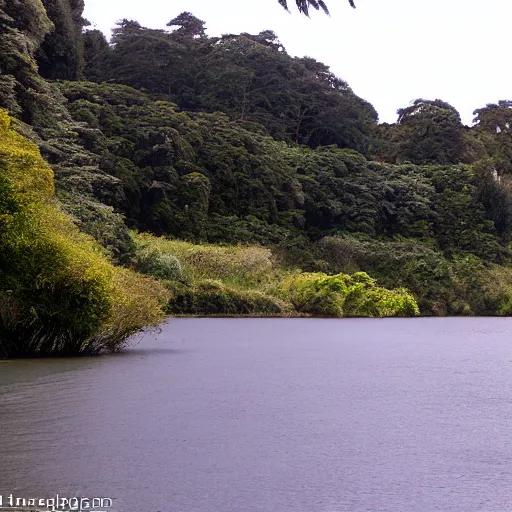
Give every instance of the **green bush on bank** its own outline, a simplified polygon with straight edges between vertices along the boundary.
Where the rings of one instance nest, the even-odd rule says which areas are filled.
[[[287,315],[292,311],[291,305],[273,296],[267,289],[273,278],[280,275],[282,271],[274,266],[272,254],[269,249],[256,246],[219,246],[208,244],[201,245],[144,234],[133,233],[136,250],[135,255],[132,261],[137,270],[166,281],[166,285],[172,294],[166,309],[169,314],[186,315],[250,315],[254,316]]]
[[[158,279],[173,281],[181,280],[183,276],[182,266],[178,258],[168,253],[164,252],[157,247],[147,246],[137,251],[134,260],[135,269],[141,273],[152,276]]]
[[[477,277],[476,289],[474,295],[478,294],[480,300],[479,302],[481,314],[489,315],[512,316],[512,268],[493,265],[480,273]]]
[[[10,118],[4,110],[0,111],[0,357],[93,353],[120,348],[129,336],[146,326],[155,324],[162,316],[161,304],[165,301],[167,293],[161,283],[112,265],[98,244],[88,235],[81,233],[69,217],[61,211],[54,198],[53,173],[38,152],[36,146],[10,128]]]
[[[414,316],[419,315],[419,308],[413,296],[406,289],[389,290],[376,286],[375,281],[364,272],[359,272],[352,275],[340,274],[330,276],[323,273],[305,273],[289,278],[283,285],[283,293],[292,303],[298,311],[317,316],[340,317],[375,317],[398,316]]]

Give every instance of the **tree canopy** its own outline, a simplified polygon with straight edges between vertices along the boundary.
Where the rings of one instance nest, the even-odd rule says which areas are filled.
[[[97,81],[110,80],[166,97],[186,110],[228,113],[231,119],[264,125],[270,135],[278,139],[312,146],[336,144],[366,153],[368,148],[367,142],[376,127],[377,114],[373,107],[354,93],[346,82],[334,75],[326,65],[308,57],[295,59],[288,54],[275,33],[269,30],[256,34],[227,34],[221,37],[208,37],[205,33],[205,23],[186,11],[167,24],[174,29],[170,32],[141,27],[136,21],[122,20],[113,31],[112,48],[108,52],[96,33],[86,37],[86,68],[89,79]]]

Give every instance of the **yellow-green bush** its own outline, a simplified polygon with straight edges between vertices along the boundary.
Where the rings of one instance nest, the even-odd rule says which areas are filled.
[[[232,285],[253,288],[272,278],[273,271],[272,254],[269,249],[256,246],[236,246],[224,247],[206,244],[200,245],[182,241],[159,238],[145,234],[137,234],[135,238],[138,254],[149,250],[176,257],[181,264],[184,278],[191,282],[207,279],[219,280]]]
[[[391,290],[379,287],[366,288],[360,284],[356,284],[350,288],[343,305],[343,312],[345,317],[386,317],[395,316],[406,317],[419,315],[419,309],[414,297],[407,290],[402,288]]]
[[[304,273],[291,277],[285,281],[282,287],[283,296],[289,299],[298,311],[318,316],[339,317],[374,317],[397,316],[414,316],[419,314],[418,306],[413,296],[406,289],[389,290],[376,286],[375,281],[364,272],[358,272],[352,275],[340,274],[330,276],[323,273]]]
[[[103,323],[100,328],[88,341],[84,348],[97,352],[102,350],[117,351],[124,347],[129,337],[139,331],[144,327],[155,325],[162,319],[163,309],[169,298],[169,293],[159,282],[151,278],[142,276],[130,270],[117,267],[113,277],[114,290],[111,296],[111,304],[110,315]]]
[[[119,347],[127,337],[145,326],[154,324],[161,318],[162,312],[160,305],[167,297],[164,288],[157,282],[113,266],[93,239],[79,231],[70,218],[60,210],[53,196],[53,174],[33,144],[11,129],[10,120],[5,111],[0,110],[0,355],[7,356],[92,353]]]

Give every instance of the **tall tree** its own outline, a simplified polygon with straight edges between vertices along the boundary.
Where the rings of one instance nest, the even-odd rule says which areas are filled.
[[[512,174],[512,102],[508,100],[501,100],[496,104],[488,104],[484,107],[476,110],[472,113],[475,115],[474,121],[475,125],[473,130],[478,138],[484,145],[488,154],[492,159],[495,170],[500,174]]]
[[[488,104],[483,108],[477,109],[472,113],[475,117],[473,120],[479,127],[488,131],[499,133],[503,132],[512,133],[512,101],[508,100],[501,100],[496,104]]]
[[[178,37],[189,38],[205,37],[205,22],[199,19],[189,12],[184,12],[170,21],[167,26],[174,28],[173,35]]]
[[[410,106],[397,110],[398,118],[397,124],[402,128],[401,140],[399,144],[402,159],[418,164],[455,164],[464,160],[465,143],[464,138],[464,130],[459,113],[453,106],[439,99],[433,100],[417,99]]]
[[[172,41],[166,31],[145,28],[135,21],[124,19],[117,24],[112,37],[113,50],[110,59],[110,68],[106,78],[139,89],[145,89],[152,92],[166,93],[170,94],[172,90],[172,80],[173,68],[177,67],[170,56],[176,54],[175,47],[178,43]]]
[[[48,33],[38,49],[37,60],[39,67],[39,72],[44,78],[53,79],[76,80],[83,78],[83,69],[84,65],[82,31],[88,23],[82,16],[84,8],[84,0],[42,0],[48,16],[54,25],[54,29]]]
[[[83,35],[84,54],[85,66],[85,78],[89,81],[101,82],[107,74],[109,58],[111,56],[112,50],[103,33],[98,29],[86,31]]]

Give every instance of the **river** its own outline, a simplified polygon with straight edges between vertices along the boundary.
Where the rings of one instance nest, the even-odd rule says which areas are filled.
[[[170,319],[158,333],[147,334],[122,354],[88,358],[25,360],[0,363],[0,495],[22,497],[112,497],[114,512],[506,512],[512,511],[512,318],[421,318],[417,319]]]

